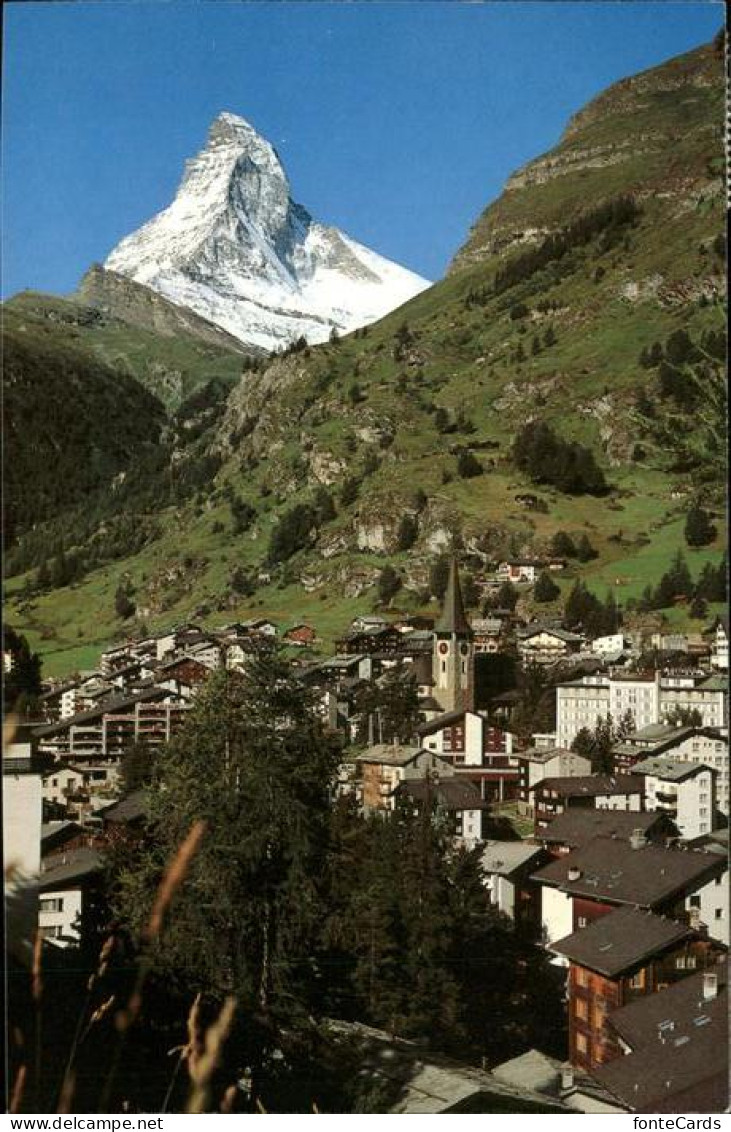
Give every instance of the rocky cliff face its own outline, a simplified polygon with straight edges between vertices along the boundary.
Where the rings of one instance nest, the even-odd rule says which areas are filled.
[[[82,302],[106,315],[138,328],[151,331],[165,338],[187,333],[211,345],[242,353],[244,348],[239,340],[191,310],[173,303],[149,288],[113,271],[106,271],[96,263],[85,274],[76,293]]]
[[[292,199],[286,174],[273,147],[241,117],[224,112],[213,122],[205,148],[188,164],[174,203],[117,246],[105,262],[107,269],[141,283],[213,322],[244,343],[269,350],[285,346],[303,335],[309,342],[326,341],[333,329],[345,332],[374,321],[428,286],[427,281],[374,253],[335,228],[322,225]]]
[[[721,168],[713,165],[722,149],[724,119],[722,64],[718,48],[710,44],[612,85],[572,117],[557,147],[527,164],[508,179],[502,196],[484,211],[451,265],[451,271],[462,270],[522,244],[535,244],[597,201],[618,191],[631,194],[638,200],[650,198],[668,201],[667,213],[694,207],[699,198],[722,197]]]

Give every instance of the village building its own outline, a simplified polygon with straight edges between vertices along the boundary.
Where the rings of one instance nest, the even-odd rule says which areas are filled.
[[[686,922],[677,921],[629,906],[623,906],[551,945],[551,951],[569,961],[567,985],[569,1032],[569,1059],[572,1065],[590,1070],[623,1055],[619,1040],[609,1023],[613,1011],[641,997],[657,993],[694,971],[714,966],[726,950]]]
[[[102,857],[97,849],[89,847],[64,850],[44,858],[38,882],[39,898],[39,932],[42,938],[60,947],[70,947],[78,945],[84,938],[99,890],[103,871]]]
[[[498,1078],[496,1074],[453,1059],[414,1043],[358,1022],[329,1020],[326,1027],[332,1039],[345,1041],[350,1048],[357,1044],[360,1061],[359,1075],[388,1097],[384,1114],[463,1114],[508,1112],[512,1114],[531,1113],[565,1113],[567,1108],[558,1096],[534,1091],[522,1084]]]
[[[389,623],[367,627],[360,630],[352,630],[336,641],[337,654],[354,655],[352,654],[383,655],[392,656],[403,652],[405,635],[394,625]]]
[[[728,945],[728,892],[726,887],[728,862],[724,855],[710,851],[663,847],[651,843],[638,831],[626,839],[599,836],[569,854],[559,857],[532,876],[542,887],[542,918],[546,941],[550,944],[604,916],[620,905],[630,905],[679,919],[688,914],[691,907],[698,908],[700,922],[706,925],[710,937]]]
[[[509,841],[487,840],[481,856],[481,863],[491,903],[518,926],[532,925],[540,927],[540,888],[531,878],[531,874],[550,858],[542,846],[522,841]]]
[[[6,946],[13,958],[25,963],[29,960],[38,924],[38,899],[35,880],[40,868],[40,850],[42,815],[42,783],[31,737],[22,725],[11,740],[5,744],[2,759],[2,788],[3,852],[5,876],[5,924],[8,937]]]
[[[419,727],[417,734],[424,746],[452,763],[460,775],[478,784],[482,800],[504,801],[517,797],[520,770],[515,737],[510,732],[491,725],[481,713],[457,710],[452,712],[439,714]]]
[[[535,746],[517,754],[520,775],[518,796],[521,802],[521,811],[528,816],[534,816],[534,797],[532,790],[543,778],[585,777],[591,774],[591,763],[589,759],[571,750],[559,748],[549,742],[553,736],[547,736],[549,746]]]
[[[72,761],[77,764],[108,759],[119,759],[123,751],[134,743],[144,742],[151,746],[157,746],[168,741],[181,726],[190,704],[180,696],[164,688],[153,687],[132,696],[125,696],[106,701],[93,710],[57,722],[36,727],[34,733],[39,752]]]
[[[483,817],[488,807],[475,783],[458,776],[446,777],[433,773],[422,779],[407,778],[396,787],[396,798],[411,803],[417,812],[434,805],[437,812],[450,818],[452,823],[452,836],[456,845],[471,850],[483,839]]]
[[[390,624],[389,620],[381,615],[373,614],[358,615],[351,623],[350,630],[353,633],[359,633],[376,631],[384,628]]]
[[[111,845],[122,843],[133,845],[137,844],[143,839],[147,816],[145,806],[145,791],[138,788],[117,801],[98,810],[96,815],[101,824],[102,835],[105,842]]]
[[[395,803],[396,791],[401,782],[428,778],[433,784],[443,778],[452,776],[456,773],[450,763],[422,747],[393,744],[377,744],[367,748],[355,760],[363,809],[367,812],[375,810],[393,810]]]
[[[64,819],[44,822],[41,827],[41,856],[45,857],[63,850],[88,846],[94,839],[94,835],[76,821]]]
[[[211,669],[193,656],[182,656],[159,665],[155,675],[155,685],[173,692],[187,699],[191,698],[209,678],[211,674]]]
[[[557,815],[539,835],[540,842],[554,856],[561,856],[585,845],[596,837],[601,836],[627,840],[634,834],[644,837],[646,841],[664,845],[671,844],[679,839],[679,833],[675,824],[663,811],[645,812],[583,808],[574,806]]]
[[[516,631],[516,640],[518,652],[523,665],[536,664],[546,666],[554,664],[580,652],[583,644],[583,636],[557,627],[528,625]]]
[[[728,733],[715,728],[678,727],[666,724],[656,724],[629,734],[621,742],[612,748],[614,773],[628,773],[639,762],[650,757],[666,757],[676,760],[709,767],[715,771],[715,806],[721,814],[729,816],[729,756]]]
[[[435,625],[433,645],[433,666],[434,694],[444,713],[459,710],[474,711],[474,648],[472,631],[465,613],[456,560],[452,559],[441,616]]]
[[[698,713],[702,727],[728,728],[728,678],[719,674],[709,675],[697,672],[665,674],[660,678],[660,720],[666,720],[679,712]]]
[[[625,1107],[618,1102],[616,1097],[605,1089],[587,1073],[569,1065],[536,1049],[532,1049],[493,1068],[491,1072],[494,1077],[512,1086],[531,1090],[555,1102],[559,1101],[569,1111],[593,1114],[613,1114],[625,1112]]]
[[[647,810],[662,810],[673,820],[684,840],[696,838],[713,830],[715,814],[715,771],[706,766],[660,756],[647,758],[635,764],[632,775],[644,777],[645,787],[645,806]]]
[[[623,633],[616,633],[593,638],[590,643],[590,648],[592,652],[602,656],[614,656],[623,652],[630,647],[626,638]]]
[[[592,1071],[594,1081],[613,1096],[626,1111],[645,1113],[720,1113],[728,1110],[729,1092],[728,994],[726,964],[693,974],[658,993],[627,1004],[609,1015],[608,1026],[615,1035],[624,1054]]]
[[[557,686],[557,744],[568,747],[582,728],[595,729],[598,720],[611,716],[615,724],[631,717],[635,731],[663,722],[679,713],[698,712],[703,727],[727,727],[727,678],[699,673],[687,673],[634,675],[614,672],[608,675],[595,675],[565,682]]]
[[[470,622],[473,638],[475,654],[495,654],[504,650],[506,645],[509,631],[509,626],[507,621],[501,618],[493,616],[481,618],[473,618]]]
[[[576,808],[633,812],[640,812],[644,807],[644,779],[632,776],[588,775],[590,776],[549,777],[542,779],[532,787],[535,836],[540,837],[555,818],[568,809]]]
[[[310,647],[317,641],[317,635],[315,629],[310,625],[303,623],[298,623],[285,631],[281,640],[286,644],[302,648]]]
[[[728,672],[729,634],[729,622],[728,613],[717,617],[707,631],[710,640],[711,648],[710,664],[719,671]]]
[[[542,571],[547,565],[542,559],[519,558],[501,562],[496,572],[497,581],[504,582],[534,584]]]

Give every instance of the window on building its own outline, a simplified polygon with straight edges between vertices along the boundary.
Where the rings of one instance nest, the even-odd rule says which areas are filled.
[[[587,972],[582,968],[574,968],[574,977],[576,985],[580,987],[587,987],[589,980]]]
[[[578,1031],[575,1035],[576,1051],[580,1054],[586,1054],[588,1050],[588,1038],[583,1034]]]
[[[643,969],[632,976],[629,984],[632,989],[644,989],[645,983],[645,970]]]
[[[60,938],[62,934],[62,925],[53,925],[51,926],[39,927],[39,934],[41,938]]]
[[[694,895],[689,898],[689,907],[700,908],[701,902],[700,895]]]
[[[587,918],[583,916],[579,916],[577,922],[578,928],[583,928],[587,926]]]
[[[723,882],[724,881],[724,877],[720,876],[716,878],[715,877],[715,882],[714,882],[716,886],[720,886]]]
[[[42,912],[63,912],[64,901],[63,898],[41,898],[39,902],[39,910]]]
[[[719,920],[724,919],[723,908],[715,908],[714,919]]]
[[[585,999],[577,998],[574,1004],[574,1012],[576,1017],[584,1021],[588,1021],[588,1003]]]

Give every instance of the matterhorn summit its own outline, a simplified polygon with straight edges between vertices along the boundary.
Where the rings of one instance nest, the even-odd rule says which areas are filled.
[[[291,199],[289,182],[275,149],[245,120],[231,113],[222,113],[213,121],[205,148],[186,164],[183,180],[171,205],[125,239],[109,255],[105,267],[147,286],[215,323],[246,344],[269,350],[285,346],[301,336],[314,343],[326,340],[333,330],[349,331],[378,319],[430,285],[426,280],[371,251],[337,229],[320,224]]]

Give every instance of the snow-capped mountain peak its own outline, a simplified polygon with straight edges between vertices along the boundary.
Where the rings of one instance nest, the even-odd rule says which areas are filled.
[[[107,259],[105,267],[144,284],[223,327],[244,342],[268,349],[278,348],[303,335],[311,342],[324,341],[334,328],[344,332],[374,321],[428,286],[429,282],[361,245],[337,229],[316,223],[306,209],[293,202],[286,173],[273,146],[243,117],[224,111],[212,122],[205,147],[187,165],[174,202],[136,232],[122,240]]]

